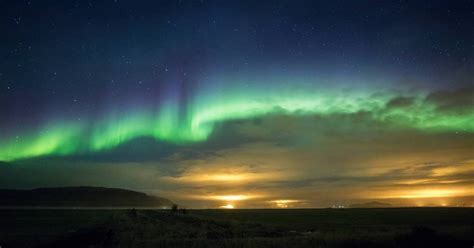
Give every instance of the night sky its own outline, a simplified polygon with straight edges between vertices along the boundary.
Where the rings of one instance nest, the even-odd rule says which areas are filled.
[[[169,198],[188,207],[324,207],[376,200],[396,205],[425,206],[453,205],[474,206],[474,1],[129,1],[121,0],[87,1],[0,1],[0,188],[25,188],[87,185],[133,189]]]

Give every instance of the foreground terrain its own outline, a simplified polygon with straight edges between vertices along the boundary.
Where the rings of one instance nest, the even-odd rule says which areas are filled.
[[[169,210],[116,210],[64,209],[0,209],[0,247],[11,247],[472,247],[474,243],[474,209],[464,208],[395,208],[393,209],[313,209],[273,210],[193,210],[173,212]]]

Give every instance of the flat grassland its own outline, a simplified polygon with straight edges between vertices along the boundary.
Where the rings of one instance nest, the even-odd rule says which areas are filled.
[[[172,212],[169,210],[69,209],[0,209],[0,244],[1,248],[18,247],[474,247],[474,208],[389,208],[382,209],[274,209],[192,210]]]

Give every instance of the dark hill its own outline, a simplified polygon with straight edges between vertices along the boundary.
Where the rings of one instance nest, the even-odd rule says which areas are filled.
[[[148,195],[144,193],[129,190],[114,188],[92,187],[86,187],[82,186],[79,187],[40,188],[29,190],[0,189],[0,206],[25,206],[48,207],[169,207],[173,204],[170,200],[163,198]]]

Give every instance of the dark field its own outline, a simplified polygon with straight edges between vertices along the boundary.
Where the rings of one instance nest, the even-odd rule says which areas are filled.
[[[401,209],[305,209],[283,210],[191,210],[173,213],[168,210],[61,210],[33,209],[0,210],[0,244],[1,248],[18,247],[474,247],[474,209],[464,208],[403,208]]]

